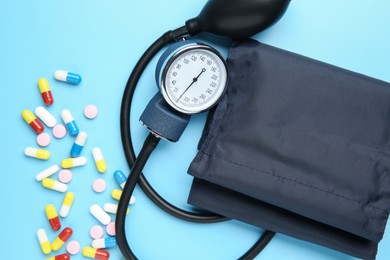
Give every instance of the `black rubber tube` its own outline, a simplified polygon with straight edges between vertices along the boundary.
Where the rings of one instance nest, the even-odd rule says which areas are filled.
[[[137,63],[130,76],[127,82],[122,99],[120,119],[120,126],[123,150],[129,167],[132,168],[136,160],[131,136],[130,125],[130,112],[133,96],[138,82],[143,72],[150,61],[165,45],[186,34],[186,28],[183,26],[173,31],[169,31],[164,34],[149,47]],[[198,223],[213,223],[225,221],[230,219],[225,217],[211,213],[196,213],[183,210],[171,204],[160,196],[153,188],[141,172],[140,172],[138,183],[145,194],[160,208],[171,215],[186,221]],[[270,231],[266,231],[249,251],[243,255],[240,259],[252,259],[259,254],[272,238],[275,233]],[[126,241],[119,242],[121,237],[125,237],[124,224],[123,222],[123,229],[119,230],[119,237],[117,232],[118,245],[123,254]],[[119,212],[118,211],[116,223],[118,223]],[[124,211],[122,218],[124,219],[125,215]],[[125,193],[124,191],[122,197],[123,197]],[[269,236],[271,232],[273,235]]]

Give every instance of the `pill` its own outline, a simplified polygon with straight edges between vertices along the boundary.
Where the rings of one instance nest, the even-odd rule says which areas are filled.
[[[49,127],[53,127],[55,126],[57,122],[55,117],[45,108],[41,106],[39,106],[35,109],[35,113],[40,120],[46,125]]]
[[[58,165],[54,165],[42,171],[36,175],[36,180],[38,181],[42,181],[43,179],[48,177],[54,174],[59,170],[59,166]]]
[[[93,240],[92,243],[92,247],[95,248],[101,249],[104,248],[109,248],[116,247],[117,245],[116,238],[114,237],[105,237],[107,238],[102,238]]]
[[[122,191],[117,189],[114,189],[111,194],[114,199],[119,201],[122,194]],[[131,198],[129,202],[130,205],[133,205],[134,204],[136,200],[134,196],[131,196]]]
[[[47,260],[70,260],[70,255],[66,253],[64,254],[62,254],[45,259]]]
[[[59,81],[62,81],[71,84],[76,85],[80,83],[82,78],[81,77],[81,76],[75,73],[70,72],[61,70],[57,70],[54,74],[54,78]]]
[[[99,193],[103,192],[106,188],[106,182],[102,179],[97,179],[93,182],[92,186],[93,190],[98,193]]]
[[[94,239],[98,239],[103,237],[104,233],[104,231],[102,227],[98,225],[94,225],[96,226],[91,227],[90,232],[90,236]]]
[[[46,133],[43,133],[39,134],[36,138],[38,145],[42,147],[45,147],[49,145],[51,140],[50,136]]]
[[[73,145],[72,146],[70,153],[70,157],[75,158],[75,157],[79,157],[86,142],[87,138],[87,133],[83,131],[81,131],[77,136]]]
[[[48,82],[45,78],[41,78],[38,80],[38,84],[39,90],[42,96],[44,103],[48,106],[52,105],[54,101],[51,90],[50,89]]]
[[[24,149],[24,154],[27,156],[43,160],[48,160],[50,157],[50,152],[46,150],[29,147],[28,147]]]
[[[93,105],[87,105],[84,109],[84,113],[85,117],[89,119],[93,119],[97,117],[98,111],[97,107]]]
[[[100,173],[104,173],[106,170],[106,163],[103,156],[101,151],[100,148],[93,148],[92,152],[94,160],[95,160],[95,164],[97,169]]]
[[[58,230],[62,227],[61,226],[60,220],[58,216],[55,208],[53,204],[48,204],[45,208],[46,215],[48,220],[49,220],[49,223],[53,230]]]
[[[69,254],[74,255],[78,254],[80,250],[80,243],[74,240],[67,243],[69,244],[66,245],[66,249]]]
[[[74,193],[72,192],[67,192],[64,198],[60,211],[60,216],[64,218],[68,216],[69,212],[74,200]]]
[[[56,181],[53,179],[48,178],[44,178],[42,181],[42,185],[46,188],[54,190],[60,192],[66,192],[68,187],[67,186],[66,184]]]
[[[64,169],[72,168],[85,165],[87,162],[87,158],[83,156],[75,158],[69,158],[62,160],[61,165]]]
[[[29,124],[32,129],[38,134],[42,133],[44,131],[44,127],[43,125],[35,116],[31,111],[26,109],[22,111],[22,116],[26,123]]]
[[[61,112],[61,116],[71,136],[78,136],[76,135],[80,132],[79,131],[78,127],[70,111],[66,109],[65,109]]]
[[[86,257],[94,259],[107,260],[108,260],[110,256],[109,252],[106,251],[101,249],[98,249],[90,247],[84,247],[82,251],[82,254]]]
[[[53,136],[59,139],[62,138],[66,135],[66,129],[63,125],[59,124],[58,124],[54,126],[52,130]]]
[[[105,203],[103,207],[104,211],[106,211],[108,213],[116,214],[117,212],[118,206],[117,204],[109,203]],[[130,213],[129,212],[129,209],[128,208],[126,214]]]
[[[44,229],[40,229],[37,231],[37,235],[40,245],[41,249],[44,254],[50,254],[52,250],[51,251],[51,246],[48,238],[46,233]]]
[[[99,221],[104,225],[106,225],[110,223],[111,221],[111,217],[98,205],[97,204],[93,204],[90,208],[90,213]]]
[[[64,169],[59,172],[58,177],[59,181],[66,184],[70,182],[72,180],[73,176],[72,172],[71,171],[67,169]]]
[[[115,222],[113,222],[109,223],[106,227],[106,231],[109,236],[115,236],[116,234],[115,226]]]
[[[53,242],[52,241],[51,247],[53,251],[58,251],[67,241],[71,236],[73,234],[73,230],[71,228],[67,227],[66,228],[65,227]]]
[[[117,184],[123,189],[127,179],[126,175],[122,172],[122,171],[118,170],[114,172],[114,177]]]

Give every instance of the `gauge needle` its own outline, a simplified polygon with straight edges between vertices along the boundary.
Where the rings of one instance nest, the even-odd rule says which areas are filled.
[[[181,98],[188,90],[196,81],[197,83],[198,78],[207,70],[204,68],[202,68],[202,70],[197,77],[193,78],[193,81],[191,83],[179,97],[176,101],[177,103]]]

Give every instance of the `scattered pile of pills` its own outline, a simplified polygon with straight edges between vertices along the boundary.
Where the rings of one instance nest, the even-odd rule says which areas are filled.
[[[65,249],[67,253],[61,253],[46,259],[53,260],[65,260],[70,259],[72,255],[76,255],[81,251],[82,255],[89,258],[105,260],[111,258],[107,249],[117,246],[115,235],[115,225],[110,214],[116,214],[118,205],[113,203],[105,203],[103,208],[97,203],[92,204],[89,209],[90,214],[94,217],[99,225],[94,225],[90,230],[91,244],[82,248],[78,240],[70,240],[73,236],[74,232],[70,225],[65,222],[70,212],[75,199],[75,194],[69,190],[68,184],[73,180],[73,172],[69,169],[85,166],[89,162],[84,155],[88,137],[87,132],[81,131],[69,109],[63,109],[60,114],[63,124],[58,123],[55,115],[47,109],[54,103],[53,93],[46,78],[39,78],[38,83],[38,88],[45,106],[36,106],[34,113],[27,109],[22,111],[22,118],[37,135],[36,140],[39,147],[48,147],[51,142],[51,135],[45,131],[45,126],[49,128],[56,139],[62,139],[68,134],[74,138],[68,158],[64,158],[61,162],[42,170],[35,175],[35,179],[45,188],[65,194],[58,214],[55,204],[47,204],[44,209],[47,220],[53,232],[57,233],[51,243],[46,229],[39,228],[36,233],[42,253],[46,255]],[[81,76],[75,73],[59,70],[53,74],[56,80],[75,85],[81,83]],[[92,147],[91,153],[98,173],[102,174],[107,171],[107,166],[100,147]],[[24,154],[28,157],[40,160],[49,160],[51,156],[50,150],[32,147],[25,147]],[[104,178],[97,178],[92,184],[92,190],[97,193],[103,193],[107,186]],[[98,114],[98,108],[91,104],[84,107],[83,114],[88,119],[95,119]],[[127,176],[122,171],[116,170],[113,175],[116,182],[122,190],[126,182]],[[115,200],[119,200],[122,193],[121,190],[112,190],[111,195]],[[131,197],[130,205],[135,204],[135,198]],[[57,173],[57,179],[52,177]],[[61,229],[64,223],[66,228]]]

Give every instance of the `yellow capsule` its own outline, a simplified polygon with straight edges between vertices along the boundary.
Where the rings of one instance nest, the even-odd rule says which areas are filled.
[[[38,134],[42,133],[44,131],[44,127],[42,124],[35,116],[31,111],[26,109],[22,111],[22,116],[24,120],[25,120],[27,124],[29,124],[32,129]]]
[[[60,220],[59,219],[55,208],[54,205],[50,204],[48,204],[45,208],[46,215],[53,230],[59,230],[61,226]]]
[[[48,160],[50,157],[50,152],[46,150],[33,148],[31,147],[27,147],[26,149],[25,147],[24,154],[27,156],[43,160]]]
[[[42,181],[42,185],[47,188],[50,189],[55,190],[61,192],[66,192],[67,190],[67,185],[63,183],[56,181],[53,179],[48,178],[44,178]]]
[[[57,237],[53,242],[51,245],[51,247],[53,251],[58,251],[69,239],[72,235],[73,234],[73,230],[71,228],[67,227],[57,236]]]
[[[100,173],[104,173],[107,169],[106,163],[103,156],[101,151],[100,148],[94,148],[92,151],[93,156],[95,161],[95,166],[96,164],[97,169]]]
[[[66,169],[71,168],[77,167],[78,166],[82,166],[86,164],[87,162],[87,161],[86,157],[82,156],[81,157],[71,158],[64,159],[61,163],[61,166]]]
[[[37,235],[40,245],[41,249],[44,254],[50,254],[52,250],[51,251],[51,246],[46,233],[44,229],[40,229],[37,231]]]
[[[73,192],[69,192],[65,195],[60,212],[60,216],[63,217],[67,217],[69,213],[69,212],[74,200],[74,194]]]
[[[29,124],[36,119],[36,118],[33,113],[29,110],[25,109],[27,110],[23,110],[22,112],[22,116],[25,121]]]
[[[114,189],[111,194],[113,196],[111,197],[117,200],[120,200],[121,194],[122,196],[122,191],[117,189]]]

